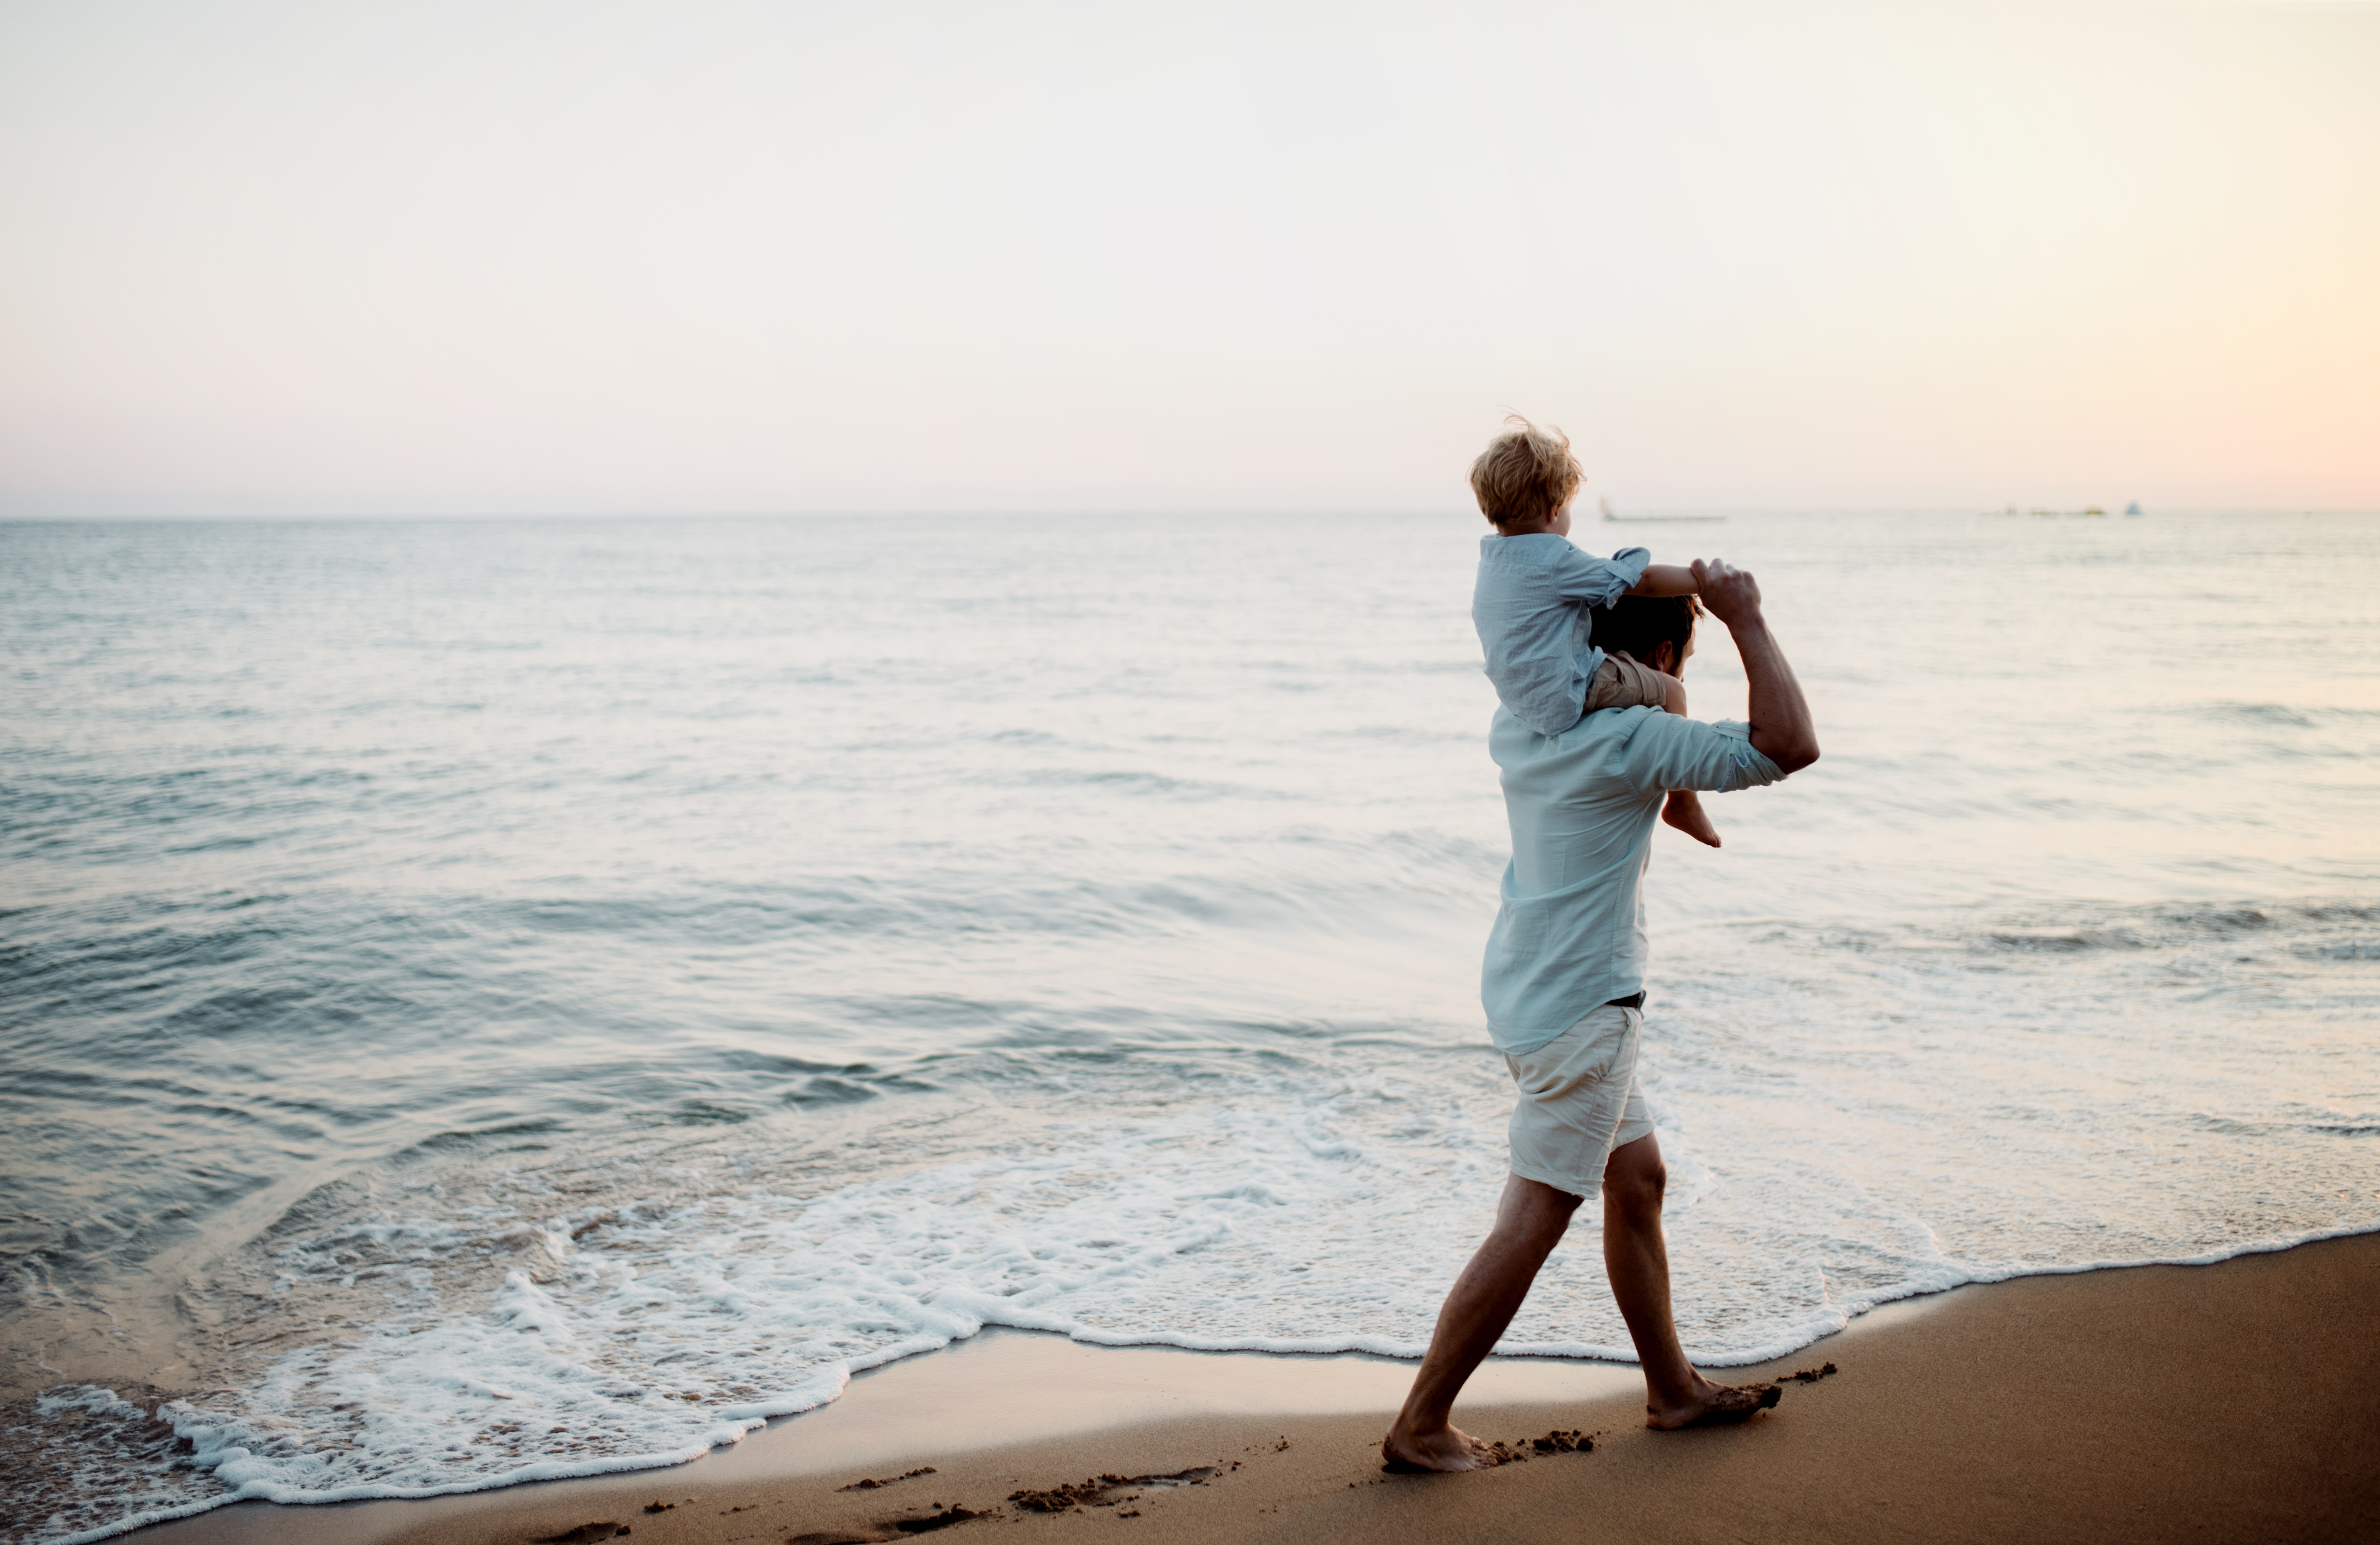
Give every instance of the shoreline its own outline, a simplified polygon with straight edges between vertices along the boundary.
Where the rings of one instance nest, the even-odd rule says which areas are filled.
[[[1745,1383],[1837,1363],[1840,1375],[1789,1384],[1781,1406],[1743,1428],[1690,1434],[1648,1434],[1633,1366],[1494,1358],[1468,1390],[1456,1419],[1484,1438],[1520,1442],[1560,1429],[1597,1434],[1593,1454],[1553,1453],[1473,1477],[1384,1477],[1372,1450],[1414,1365],[1359,1354],[1316,1356],[1093,1346],[1034,1332],[1000,1332],[856,1377],[844,1398],[683,1465],[429,1498],[297,1506],[245,1502],[115,1537],[154,1545],[594,1540],[626,1527],[638,1542],[897,1539],[952,1527],[1064,1532],[1123,1524],[1184,1539],[1569,1537],[1584,1507],[1620,1538],[2172,1538],[2197,1530],[2281,1539],[2338,1535],[2380,1502],[2380,1235],[2357,1235],[2196,1266],[2134,1266],[1979,1283],[1879,1308],[1783,1360],[1718,1375]],[[1062,1513],[1034,1513],[1010,1494],[1107,1475],[1121,1482]],[[1175,1485],[1161,1478],[1212,1466],[1215,1472]]]

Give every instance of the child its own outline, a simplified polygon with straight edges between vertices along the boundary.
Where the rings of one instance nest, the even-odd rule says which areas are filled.
[[[1585,712],[1641,704],[1684,715],[1687,698],[1681,681],[1621,653],[1609,656],[1590,643],[1589,607],[1608,605],[1621,595],[1687,596],[1697,589],[1691,571],[1680,566],[1650,566],[1645,548],[1625,549],[1608,561],[1588,555],[1568,541],[1572,502],[1585,477],[1565,436],[1515,415],[1471,468],[1471,482],[1481,508],[1499,534],[1484,537],[1473,611],[1489,676],[1507,710],[1540,734],[1559,735],[1574,726]],[[1662,815],[1665,822],[1716,848],[1721,841],[1693,790],[1670,791]]]

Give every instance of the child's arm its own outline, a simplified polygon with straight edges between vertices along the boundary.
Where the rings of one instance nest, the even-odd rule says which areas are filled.
[[[1631,596],[1667,597],[1697,593],[1698,586],[1692,571],[1688,566],[1670,565],[1647,565],[1638,583],[1623,593]]]

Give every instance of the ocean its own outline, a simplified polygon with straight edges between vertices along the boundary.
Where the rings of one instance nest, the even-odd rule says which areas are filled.
[[[412,1496],[670,1463],[836,1397],[852,1373],[1002,1325],[1112,1344],[1415,1356],[1501,1185],[1508,1080],[1480,1022],[1477,971],[1508,846],[1468,600],[1479,522],[1456,515],[0,525],[0,1394],[14,1541],[88,1539],[231,1501]],[[1724,849],[1656,833],[1645,1060],[1672,1184],[1668,1220],[1682,1339],[1713,1368],[1779,1356],[1888,1300],[2010,1276],[2260,1251],[2380,1225],[2380,517],[2154,513],[2145,519],[1792,514],[1582,528],[1583,542],[1749,566],[1815,709],[1825,760],[1777,787],[1707,798]],[[1626,1358],[1587,1206],[1501,1347],[1513,1356]],[[1741,716],[1744,681],[1722,629],[1707,622],[1686,677],[1699,716]]]

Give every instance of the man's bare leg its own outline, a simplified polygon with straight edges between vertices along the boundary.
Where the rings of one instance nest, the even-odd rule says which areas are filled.
[[[1709,1381],[1694,1369],[1684,1355],[1674,1326],[1661,1212],[1667,1172],[1655,1137],[1649,1135],[1614,1150],[1607,1162],[1603,1191],[1605,1259],[1609,1280],[1636,1349],[1647,1386],[1647,1426],[1669,1430],[1715,1419],[1734,1419],[1775,1402],[1773,1395],[1734,1389]]]
[[[1450,1411],[1460,1390],[1509,1326],[1548,1254],[1560,1241],[1582,1198],[1542,1183],[1509,1175],[1494,1227],[1460,1276],[1439,1314],[1429,1348],[1409,1395],[1382,1444],[1383,1459],[1434,1470],[1469,1470],[1495,1464],[1485,1445],[1451,1426]]]

